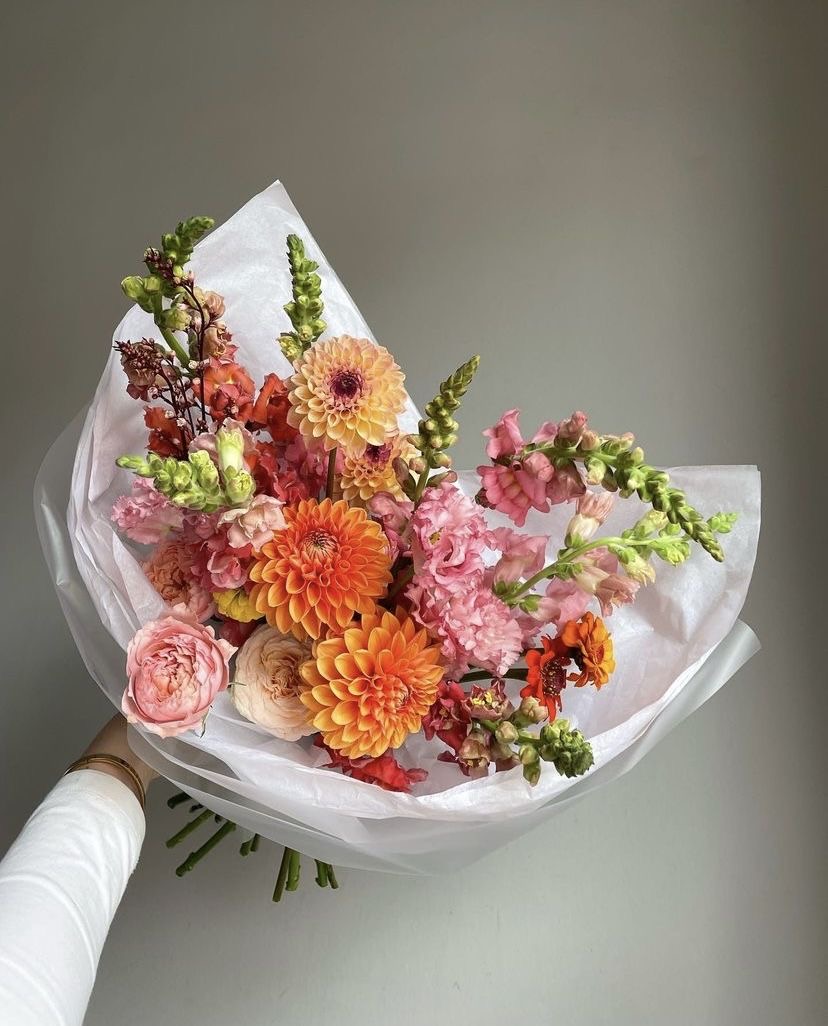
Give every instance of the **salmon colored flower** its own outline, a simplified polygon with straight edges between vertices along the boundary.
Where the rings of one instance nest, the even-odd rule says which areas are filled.
[[[579,621],[570,621],[563,626],[556,641],[567,648],[580,673],[568,676],[579,687],[592,682],[598,689],[606,684],[616,665],[614,658],[612,639],[602,619],[587,611]]]
[[[288,423],[299,429],[306,438],[321,438],[327,451],[338,446],[359,455],[370,445],[381,447],[397,427],[397,416],[405,406],[404,375],[387,349],[369,340],[342,336],[312,345],[303,355],[292,378]]]
[[[213,599],[209,591],[202,586],[193,573],[195,550],[193,545],[177,541],[169,541],[158,546],[142,567],[148,579],[158,593],[170,607],[179,612],[185,611],[199,621],[206,621],[215,611]]]
[[[368,444],[359,456],[346,450],[340,479],[344,498],[349,501],[362,504],[380,492],[388,493],[396,499],[403,500],[405,496],[398,480],[395,470],[395,461],[400,458],[407,460],[417,454],[415,448],[402,436],[395,431],[382,446]]]
[[[198,395],[203,387],[204,400],[214,419],[220,422],[226,417],[238,418],[242,422],[246,420],[255,392],[254,381],[242,366],[230,360],[213,357],[203,375],[202,384],[195,383],[194,390]]]
[[[287,418],[290,407],[287,383],[275,373],[270,373],[265,377],[258,396],[250,409],[248,422],[254,429],[267,428],[273,441],[287,443],[292,441],[296,434],[296,429],[288,425]]]
[[[406,613],[377,610],[361,617],[360,622],[338,635],[317,643],[313,659],[303,665],[300,672],[308,686],[300,695],[326,745],[352,759],[364,756],[379,757],[390,748],[398,748],[408,735],[420,730],[423,718],[436,700],[438,686],[444,671],[439,662],[439,645],[431,643],[426,631],[418,628]]]
[[[320,637],[325,626],[346,627],[356,613],[370,613],[391,580],[388,546],[380,525],[371,520],[363,509],[349,507],[343,500],[333,503],[326,498],[322,503],[308,499],[293,507],[284,507],[286,527],[275,534],[257,555],[249,577],[254,583],[251,595],[257,609],[282,633],[292,632],[300,639],[306,634],[315,639]]]

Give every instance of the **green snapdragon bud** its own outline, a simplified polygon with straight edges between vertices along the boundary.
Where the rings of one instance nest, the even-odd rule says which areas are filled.
[[[222,425],[216,433],[216,444],[219,468],[222,474],[226,476],[228,472],[237,473],[245,468],[244,456],[245,442],[244,436],[240,428],[228,428]]]
[[[542,760],[552,762],[560,775],[570,777],[583,775],[592,765],[594,760],[591,746],[580,731],[570,729],[569,721],[561,719],[545,725],[541,730],[539,755]]]
[[[456,442],[459,425],[453,415],[460,406],[463,398],[479,365],[480,356],[473,356],[440,385],[438,393],[425,407],[425,416],[418,424],[418,434],[411,436],[411,442],[421,453],[428,467],[435,468],[444,468],[450,465],[450,459],[444,451]]]
[[[327,326],[322,317],[324,307],[320,277],[316,272],[319,264],[306,256],[303,242],[297,235],[289,235],[287,239],[287,250],[292,282],[292,301],[285,305],[284,309],[290,319],[295,332],[279,337],[283,353],[293,362],[322,334]],[[288,356],[287,348],[292,355]]]
[[[251,475],[246,471],[228,471],[224,477],[224,490],[232,506],[244,506],[252,497],[255,490],[255,483]]]

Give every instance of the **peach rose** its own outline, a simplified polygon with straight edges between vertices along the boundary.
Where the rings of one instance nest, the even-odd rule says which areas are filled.
[[[148,561],[141,565],[150,582],[166,603],[176,611],[188,613],[200,621],[204,621],[214,614],[215,608],[211,593],[203,587],[194,577],[192,569],[195,552],[193,546],[179,542],[169,542],[159,546]]]
[[[299,672],[300,665],[311,657],[310,648],[290,635],[284,635],[266,623],[257,628],[239,651],[236,661],[235,679],[231,692],[231,698],[240,714],[282,740],[295,741],[316,731],[308,722],[308,712],[297,696],[303,685]]]
[[[122,701],[122,711],[129,722],[143,725],[146,729],[163,737],[175,736],[195,727],[202,722],[218,693],[226,689],[229,682],[229,659],[236,649],[227,642],[216,638],[212,628],[200,624],[193,618],[184,614],[173,614],[148,623],[135,634],[127,649],[127,685]]]

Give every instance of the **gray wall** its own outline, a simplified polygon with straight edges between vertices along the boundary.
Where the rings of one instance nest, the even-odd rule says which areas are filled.
[[[209,212],[221,220],[274,178],[281,177],[377,333],[406,366],[414,396],[427,398],[440,376],[475,350],[485,357],[463,425],[460,463],[475,465],[482,428],[518,397],[528,424],[584,406],[604,430],[634,429],[659,463],[760,463],[765,481],[765,528],[747,618],[763,637],[764,652],[630,775],[458,877],[422,881],[347,873],[336,896],[309,888],[278,908],[268,902],[276,856],[272,847],[241,863],[230,846],[181,882],[162,843],[179,820],[165,808],[166,784],[151,797],[146,849],[112,932],[87,1021],[94,1026],[266,1024],[504,1022],[811,1024],[824,1021],[825,863],[822,738],[826,710],[822,576],[825,570],[816,486],[826,474],[815,409],[824,402],[826,183],[826,4],[801,2],[293,3],[21,3],[4,13],[3,289],[3,690],[0,753],[3,845],[109,712],[73,648],[40,558],[28,504],[34,474],[45,447],[90,395],[124,304],[116,283],[138,268],[141,249],[183,214]]]

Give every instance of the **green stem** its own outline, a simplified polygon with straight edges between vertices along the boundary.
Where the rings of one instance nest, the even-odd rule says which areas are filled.
[[[255,834],[250,838],[241,844],[239,851],[241,856],[246,856],[258,849],[258,843],[259,835]]]
[[[301,862],[301,854],[297,851],[291,850],[288,869],[288,877],[285,889],[292,892],[298,889],[300,880]]]
[[[193,832],[212,815],[211,810],[204,810],[196,817],[190,821],[175,834],[166,841],[166,847],[171,848],[177,845]]]
[[[325,493],[327,498],[332,498],[334,493],[335,483],[335,475],[337,452],[337,448],[335,447],[329,453],[327,470],[326,487]]]
[[[315,860],[317,869],[316,884],[321,887],[326,887],[328,883],[328,874],[327,865],[319,860]]]
[[[413,578],[414,574],[413,566],[402,572],[389,589],[387,595],[387,599],[393,598],[402,591]]]
[[[336,877],[333,865],[329,864],[326,864],[327,873],[329,886],[333,889],[338,889],[339,885]]]
[[[231,822],[227,821],[205,843],[202,847],[191,853],[188,857],[176,870],[176,875],[180,877],[192,870],[199,861],[203,858],[230,833],[236,829],[236,824]]]
[[[571,565],[574,560],[590,551],[607,546],[611,544],[632,547],[649,547],[653,542],[653,538],[639,539],[629,539],[616,536],[611,536],[591,540],[571,549],[561,550],[557,559],[530,578],[525,581],[509,598],[509,604],[526,592],[531,590],[541,581],[558,575],[563,567]]]
[[[168,808],[173,809],[179,805],[190,800],[190,796],[181,791],[179,793],[171,797],[167,801]]]
[[[422,497],[430,474],[430,469],[427,465],[420,474],[416,484],[413,496],[413,502],[415,507],[417,506]]]
[[[475,671],[465,675],[461,678],[460,683],[470,682],[488,679],[493,679],[494,675],[488,671]],[[503,677],[517,680],[526,681],[528,670],[519,668],[517,669],[512,669],[501,675]]]
[[[286,847],[284,850],[272,898],[273,902],[279,902],[282,897],[287,879],[289,863],[292,850]]]

